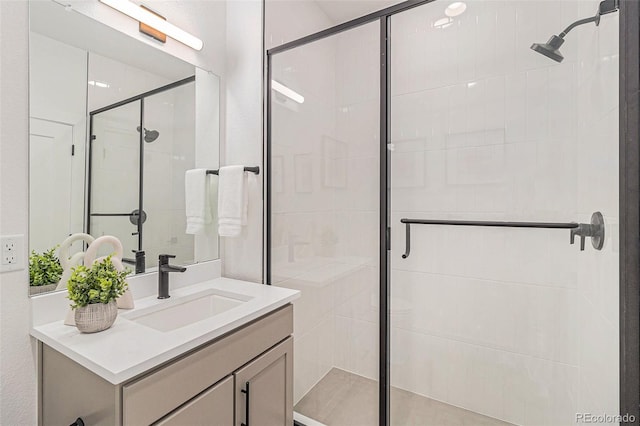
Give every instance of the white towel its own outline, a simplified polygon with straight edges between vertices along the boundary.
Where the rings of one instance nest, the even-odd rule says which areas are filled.
[[[185,174],[185,187],[186,217],[187,221],[186,234],[201,234],[205,232],[206,226],[211,223],[212,219],[210,204],[210,194],[208,189],[206,169],[195,169],[191,170],[187,170]]]
[[[236,237],[240,235],[243,225],[246,225],[247,221],[248,190],[246,180],[246,174],[244,171],[244,166],[226,166],[219,169],[218,196],[218,235],[226,237]]]

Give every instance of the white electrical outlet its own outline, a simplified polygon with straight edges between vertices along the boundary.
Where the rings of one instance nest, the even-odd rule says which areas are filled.
[[[0,236],[0,249],[1,253],[0,260],[0,272],[6,272],[24,269],[24,235],[8,235],[6,236]]]

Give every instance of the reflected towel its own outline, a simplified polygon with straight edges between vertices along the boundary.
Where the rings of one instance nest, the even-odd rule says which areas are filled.
[[[218,198],[218,235],[226,237],[235,237],[239,236],[242,230],[242,226],[247,224],[247,215],[248,193],[244,166],[226,166],[219,169]]]
[[[206,169],[194,169],[186,171],[185,176],[185,207],[187,224],[186,231],[187,234],[201,234],[205,232],[206,226],[212,222],[212,218],[210,206],[210,194],[208,189]]]

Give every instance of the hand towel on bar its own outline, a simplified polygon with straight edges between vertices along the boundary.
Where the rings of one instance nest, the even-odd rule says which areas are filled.
[[[187,225],[186,230],[186,234],[201,234],[205,232],[205,227],[212,222],[209,187],[207,184],[207,169],[194,169],[192,170],[187,170],[185,174],[185,201]]]
[[[225,237],[236,237],[240,235],[242,228],[247,222],[247,215],[248,193],[244,166],[227,166],[219,168],[218,197],[218,235]]]

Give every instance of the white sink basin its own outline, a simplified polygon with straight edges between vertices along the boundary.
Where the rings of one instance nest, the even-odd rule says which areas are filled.
[[[159,331],[166,332],[178,329],[210,318],[240,306],[249,300],[251,300],[238,295],[231,296],[227,294],[220,294],[212,290],[202,292],[179,298],[171,299],[163,302],[159,305],[133,312],[129,315],[125,315],[127,319],[154,329]]]

